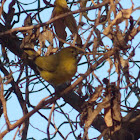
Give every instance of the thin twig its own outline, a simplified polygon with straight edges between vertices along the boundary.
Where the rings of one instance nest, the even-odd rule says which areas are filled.
[[[5,119],[7,126],[7,130],[10,130],[10,122],[8,118],[6,105],[6,101],[3,94],[3,87],[2,78],[0,75],[0,99],[2,103],[3,109],[3,111]]]
[[[50,127],[52,114],[55,108],[55,103],[53,103],[50,114],[49,115],[48,124],[47,128],[47,132],[48,140],[50,140],[50,136],[49,127]]]
[[[5,34],[10,34],[14,32],[21,31],[21,32],[24,31],[33,29],[42,27],[43,26],[49,25],[50,24],[59,19],[63,18],[72,14],[75,14],[90,10],[91,10],[102,7],[103,6],[109,3],[109,0],[106,0],[106,1],[97,5],[89,7],[85,7],[78,10],[67,12],[69,13],[65,13],[53,18],[46,22],[35,25],[33,25],[26,27],[20,27],[8,30],[9,31],[2,32],[1,31],[0,36],[7,35]]]

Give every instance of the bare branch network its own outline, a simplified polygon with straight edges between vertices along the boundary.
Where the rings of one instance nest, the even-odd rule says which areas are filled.
[[[140,62],[139,58],[140,48],[139,34],[140,28],[140,20],[139,13],[140,5],[133,0],[129,0],[130,6],[125,10],[124,0],[81,0],[77,1],[61,0],[48,1],[44,0],[36,0],[27,3],[16,0],[7,1],[2,0],[0,10],[0,42],[1,46],[0,75],[0,116],[2,121],[0,127],[0,139],[8,138],[25,140],[28,139],[38,139],[60,139],[69,140],[73,139],[86,140],[100,139],[109,140],[138,140],[140,137],[140,89],[139,85],[140,73]]]

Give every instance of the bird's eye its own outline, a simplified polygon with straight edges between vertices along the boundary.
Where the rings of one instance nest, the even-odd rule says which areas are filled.
[[[73,49],[71,52],[74,53]]]

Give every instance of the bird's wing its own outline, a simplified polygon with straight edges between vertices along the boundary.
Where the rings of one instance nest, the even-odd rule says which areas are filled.
[[[57,67],[59,64],[59,59],[57,55],[52,55],[48,56],[40,56],[36,58],[35,62],[36,64],[40,69],[41,70],[52,72],[54,72],[57,68]]]

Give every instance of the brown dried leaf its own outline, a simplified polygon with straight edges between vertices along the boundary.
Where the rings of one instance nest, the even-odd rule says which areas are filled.
[[[129,71],[129,61],[128,60],[130,59],[125,60],[127,59],[123,59],[123,57],[120,57],[120,62],[122,67],[121,71],[122,70],[126,79],[127,85],[131,84],[130,83],[130,79],[129,81],[130,76]],[[120,63],[119,65],[118,61],[114,61],[116,62],[114,64],[116,69],[115,70],[118,74],[119,72],[119,67]]]
[[[113,126],[113,122],[111,112],[111,108],[109,107],[107,108],[105,108],[104,111],[104,119],[107,126],[108,127],[109,127]]]
[[[34,31],[30,30],[26,31],[28,32],[27,35],[25,31],[24,33],[24,37],[22,41],[22,45],[21,43],[20,48],[33,48],[34,49],[35,44],[36,46],[36,40],[38,39],[40,32],[40,28],[36,29],[32,30]]]
[[[99,86],[95,88],[95,91],[92,95],[88,102],[91,103],[95,102],[101,95],[103,88],[103,86],[99,85]]]
[[[115,85],[115,83],[112,83],[108,86],[107,87],[106,92],[109,92],[105,94],[107,94],[106,98],[108,98],[109,102],[109,106],[105,107],[104,112],[104,118],[105,122],[108,127],[113,127],[113,129],[111,130],[115,131],[119,129],[121,124],[121,114],[120,101],[121,95],[119,91]]]
[[[53,46],[51,45],[49,45],[47,49],[47,53],[46,51],[45,56],[49,56],[53,51]]]
[[[65,29],[67,26],[72,33],[74,37],[76,34],[76,41],[78,44],[82,44],[82,41],[78,33],[78,28],[76,22],[76,21],[73,15],[69,15],[63,18],[57,19],[57,20],[53,22],[54,28],[55,26],[55,31],[59,38],[64,39],[62,40],[66,40],[67,35],[65,31]],[[61,1],[57,1],[57,0],[55,2],[55,6],[51,17],[53,18],[58,16],[58,15],[70,12],[70,10],[67,5],[67,2],[65,0]],[[62,47],[63,46],[63,42],[59,41],[59,47]]]
[[[91,112],[91,106],[93,111],[93,109],[92,104],[90,104],[87,102],[86,102],[82,105],[81,109],[82,107],[82,111],[80,117],[80,123],[79,123],[81,127],[84,126],[85,122],[86,121],[89,114],[87,114]]]
[[[109,62],[110,66],[109,70],[108,68],[108,73],[110,74],[113,67],[113,64],[112,59],[108,58],[107,61]]]
[[[65,26],[69,28],[69,29],[75,38],[76,35],[76,40],[77,44],[80,44],[78,45],[82,44],[82,41],[80,35],[78,33],[78,27],[76,23],[76,21],[73,15],[70,15],[64,18],[64,22]],[[70,12],[69,8],[68,11],[64,11],[66,12]]]
[[[122,58],[121,60],[120,58],[121,64],[123,68],[122,70],[126,80],[128,86],[130,83],[130,79],[129,81],[130,76],[129,71],[129,60],[128,62],[129,59],[126,60]]]
[[[41,49],[45,44],[46,39],[52,46],[53,44],[53,34],[50,30],[47,29],[43,30],[39,35],[39,39],[38,37]]]
[[[102,23],[104,27],[104,25],[107,21],[107,15],[101,15],[100,20],[99,18],[99,22],[101,25]]]
[[[66,27],[62,19],[59,19],[55,21],[54,20],[53,24],[55,28],[55,33],[56,31],[57,36],[65,41],[67,36],[67,34],[65,30]],[[61,48],[62,47],[64,43],[60,41],[59,42],[59,47]],[[61,27],[61,28],[60,29],[60,27]]]
[[[125,51],[129,48],[130,48],[129,44],[128,46],[124,37],[124,36],[121,31],[117,31],[117,34],[116,32],[114,36],[113,34],[113,42],[114,46],[119,48],[124,51]]]
[[[103,32],[104,35],[108,35],[112,26],[115,25],[117,25],[127,19],[129,19],[133,11],[134,5],[133,3],[132,6],[132,7],[128,9],[124,9],[119,12],[116,17],[106,29],[105,27],[105,30]]]
[[[120,102],[121,94],[118,92],[116,92],[117,96],[116,94],[115,97],[113,100],[113,108],[112,106],[113,114],[113,119],[118,122],[122,121],[121,120],[121,113]]]
[[[32,21],[31,14],[27,15],[27,16],[24,21],[24,26],[26,27],[32,25]],[[25,38],[26,37],[28,36],[29,39],[29,34],[30,36],[33,32],[33,30],[27,30],[22,32]]]
[[[123,68],[128,67],[129,66],[129,62],[128,59],[123,59],[123,57],[120,57],[120,61]]]
[[[27,15],[27,16],[24,21],[24,25],[25,27],[28,26],[32,25],[32,21],[31,14]]]
[[[85,121],[85,128],[89,128],[92,123],[97,116],[101,111],[103,108],[108,108],[110,105],[110,99],[106,97],[106,99],[105,97],[101,103],[98,103],[97,107],[95,107],[97,108],[91,111],[93,112],[89,112],[91,113],[87,115],[87,119]]]

